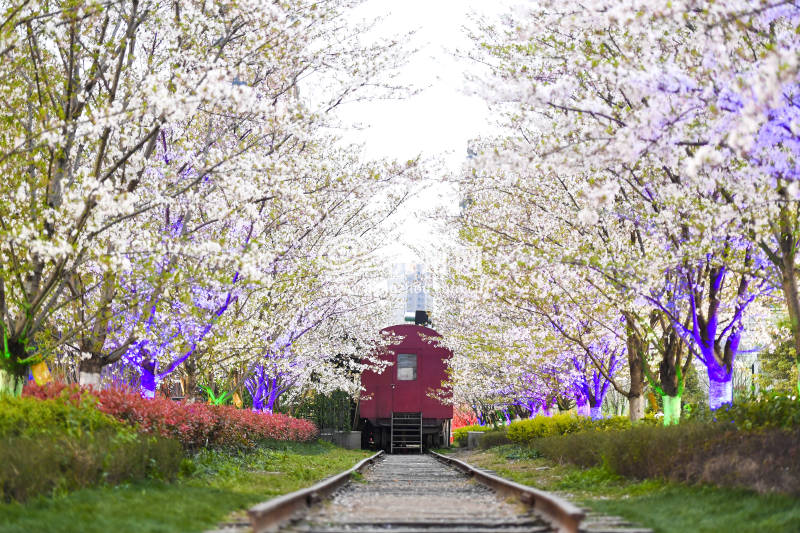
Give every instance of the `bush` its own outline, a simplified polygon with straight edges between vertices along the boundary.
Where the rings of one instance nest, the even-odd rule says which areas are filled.
[[[96,398],[65,395],[62,397],[58,396],[47,401],[39,401],[29,398],[19,398],[0,396],[0,436],[23,436],[38,435],[44,432],[52,432],[77,436],[106,429],[116,432],[125,431],[132,434],[133,432],[118,421],[95,408],[97,403]]]
[[[56,383],[42,386],[30,382],[23,392],[23,396],[42,398],[61,398],[74,402],[96,402],[97,409],[145,434],[176,438],[186,450],[193,451],[205,446],[234,448],[251,447],[262,441],[287,441],[308,442],[317,438],[318,430],[313,423],[281,414],[273,414],[237,409],[232,406],[216,406],[199,403],[176,402],[160,396],[150,399],[142,398],[138,393],[123,389],[107,389],[99,391]]]
[[[596,466],[603,463],[602,451],[594,431],[585,431],[564,436],[559,435],[540,438],[526,444],[534,449],[538,454],[555,460],[559,462],[569,462],[584,467]]]
[[[612,417],[604,419],[595,420],[585,417],[580,417],[573,414],[564,413],[551,416],[539,416],[529,419],[512,422],[508,427],[507,431],[508,439],[512,442],[520,444],[529,444],[535,439],[551,436],[570,434],[592,429],[599,430],[617,430],[629,428],[631,423],[627,417]]]
[[[773,491],[800,493],[800,430],[767,429],[756,432],[736,431],[727,423],[704,423],[692,421],[673,426],[638,424],[626,430],[616,431],[589,430],[571,434],[541,438],[533,441],[532,446],[539,453],[554,460],[569,462],[583,467],[606,466],[612,473],[634,478],[658,478],[691,483],[710,483],[723,486],[751,488],[762,492]]]
[[[485,450],[493,447],[511,444],[511,442],[508,437],[505,429],[498,429],[485,432],[480,441],[479,447]]]
[[[495,429],[491,426],[470,425],[472,426],[463,426],[458,428],[453,431],[453,442],[455,446],[463,447],[467,445],[468,432],[473,431],[477,431],[486,432]]]
[[[687,420],[706,422],[718,422],[732,424],[736,429],[748,431],[772,428],[793,428],[800,427],[800,399],[796,396],[790,396],[775,394],[769,394],[759,399],[727,405],[714,411],[703,409],[696,410],[688,416]]]
[[[2,397],[0,401],[0,475],[0,499],[23,501],[35,495],[71,490],[100,483],[116,483],[148,477],[173,478],[177,473],[182,457],[181,445],[173,440],[155,436],[140,435],[131,428],[98,411],[89,399],[84,399],[76,405],[69,399],[38,400],[30,398],[14,398]]]

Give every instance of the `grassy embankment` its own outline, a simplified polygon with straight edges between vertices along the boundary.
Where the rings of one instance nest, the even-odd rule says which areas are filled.
[[[459,458],[477,466],[493,470],[500,476],[531,486],[562,494],[573,502],[606,514],[621,516],[640,525],[653,528],[657,533],[686,532],[765,533],[800,532],[800,499],[778,494],[760,494],[753,491],[703,486],[691,486],[655,480],[636,481],[618,476],[601,467],[583,469],[569,464],[558,464],[551,460],[535,456],[529,448],[515,445],[504,445],[465,455],[458,453]]]
[[[323,442],[311,443],[277,443],[244,453],[232,455],[224,452],[204,452],[184,461],[179,479],[172,483],[151,480],[114,486],[85,489],[54,497],[40,497],[23,504],[0,504],[0,533],[27,533],[32,531],[98,533],[113,532],[117,533],[198,532],[213,528],[233,513],[241,512],[251,505],[307,486],[350,467],[371,453],[344,450]]]

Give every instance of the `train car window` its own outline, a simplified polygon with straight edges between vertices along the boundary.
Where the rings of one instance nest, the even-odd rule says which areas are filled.
[[[414,354],[397,354],[397,380],[417,380],[417,356]]]

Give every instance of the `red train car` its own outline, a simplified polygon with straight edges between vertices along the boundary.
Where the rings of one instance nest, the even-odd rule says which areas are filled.
[[[364,389],[359,406],[360,428],[362,432],[362,444],[364,448],[383,449],[391,453],[403,451],[421,451],[425,448],[441,447],[448,444],[453,408],[430,396],[429,392],[440,389],[446,377],[446,361],[451,355],[450,350],[435,345],[435,341],[427,340],[423,337],[441,337],[432,329],[416,324],[405,324],[385,328],[382,333],[395,334],[401,341],[382,351],[379,357],[394,363],[381,374],[367,371],[361,375],[361,384]]]

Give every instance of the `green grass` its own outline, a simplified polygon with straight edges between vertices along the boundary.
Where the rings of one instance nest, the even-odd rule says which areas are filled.
[[[441,448],[433,449],[434,452],[444,455],[456,453],[459,449],[455,447],[448,447],[446,448]]]
[[[640,525],[653,528],[657,533],[666,533],[688,531],[702,533],[722,532],[727,533],[795,533],[800,530],[800,499],[778,494],[759,494],[753,491],[701,486],[688,486],[655,480],[636,481],[620,477],[602,468],[583,469],[538,457],[528,449],[515,446],[501,446],[463,458],[470,463],[496,471],[499,475],[521,483],[562,494],[572,501],[600,512],[624,517]]]
[[[80,490],[62,496],[35,499],[25,504],[0,504],[0,533],[43,531],[50,533],[134,532],[141,533],[203,531],[214,527],[233,512],[240,511],[256,503],[305,487],[348,468],[366,456],[370,452],[344,450],[323,442],[308,444],[277,444],[234,456],[218,452],[204,452],[184,463],[181,478],[173,483],[153,481]]]

